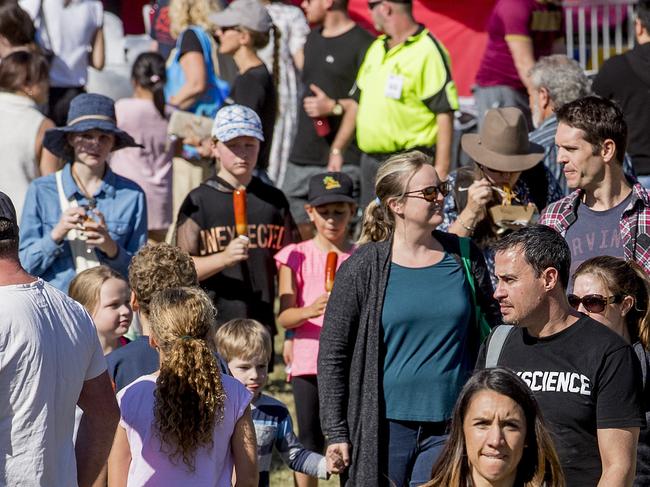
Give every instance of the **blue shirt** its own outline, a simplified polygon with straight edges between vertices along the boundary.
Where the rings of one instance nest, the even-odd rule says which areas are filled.
[[[140,336],[131,342],[113,351],[106,356],[107,368],[109,375],[115,386],[115,391],[118,392],[122,389],[141,376],[151,374],[159,369],[159,355],[156,349],[150,346],[148,336]]]
[[[383,343],[385,348],[383,372],[383,391],[388,419],[408,421],[437,422],[449,419],[456,399],[473,366],[467,345],[471,323],[471,298],[464,271],[456,260],[448,253],[438,264],[421,268],[407,268],[391,263],[382,314]]]
[[[55,173],[35,179],[30,185],[27,192],[20,227],[20,259],[23,266],[28,272],[42,278],[63,292],[67,292],[69,284],[76,274],[70,244],[64,239],[58,244],[51,238],[50,233],[60,220],[62,213],[56,184]],[[118,245],[118,254],[112,260],[97,248],[97,254],[100,262],[116,270],[126,277],[128,273],[128,266],[133,255],[147,240],[147,217],[145,195],[135,182],[115,174],[107,167],[102,184],[94,196],[97,209],[104,215],[110,236]],[[75,197],[79,205],[87,205],[88,201],[76,184],[71,173],[71,164],[67,163],[63,168],[62,179],[63,188],[66,198]]]
[[[286,406],[281,401],[261,393],[259,398],[251,404],[252,420],[256,431],[259,477],[259,487],[268,487],[273,448],[275,448],[285,462],[292,470],[323,479],[327,479],[326,461],[324,457],[318,453],[305,449],[294,433],[291,416]]]

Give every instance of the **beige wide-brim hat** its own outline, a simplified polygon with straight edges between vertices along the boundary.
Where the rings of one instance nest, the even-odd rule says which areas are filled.
[[[481,165],[497,171],[514,172],[524,171],[533,167],[543,159],[544,153],[544,148],[537,144],[529,142],[528,137],[527,126],[524,115],[517,107],[507,107],[488,110],[479,134],[466,134],[461,137],[461,148],[474,160]]]

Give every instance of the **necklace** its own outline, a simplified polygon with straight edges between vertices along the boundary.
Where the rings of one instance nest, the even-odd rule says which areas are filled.
[[[96,199],[89,193],[79,177],[76,173],[74,169],[74,164],[71,167],[71,173],[75,182],[83,194],[88,200],[88,209],[94,209],[96,206]]]

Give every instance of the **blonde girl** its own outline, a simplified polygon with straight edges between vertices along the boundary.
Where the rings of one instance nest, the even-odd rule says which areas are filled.
[[[130,289],[128,283],[120,273],[103,265],[82,271],[71,282],[69,290],[69,296],[84,306],[94,321],[101,346],[105,355],[122,346],[130,342],[124,335],[128,331],[133,315],[130,303]]]
[[[152,485],[159,487],[186,485],[227,487],[231,485],[233,466],[237,471],[236,487],[255,487],[258,483],[255,437],[249,406],[251,395],[238,381],[220,373],[216,358],[208,345],[216,313],[210,299],[202,290],[195,288],[172,288],[156,293],[151,301],[150,318],[151,329],[150,342],[160,353],[160,370],[154,373],[140,378],[118,393],[121,418],[109,459],[108,472],[108,487]]]

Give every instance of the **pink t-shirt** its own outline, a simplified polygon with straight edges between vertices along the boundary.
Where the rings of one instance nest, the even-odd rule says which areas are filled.
[[[195,454],[195,472],[190,472],[181,460],[176,464],[172,464],[167,454],[161,451],[161,443],[153,428],[154,412],[154,392],[156,388],[156,376],[152,374],[141,377],[120,391],[117,396],[121,412],[120,424],[126,431],[132,458],[129,470],[127,483],[134,486],[153,485],[157,487],[176,487],[182,485],[220,487],[230,487],[233,467],[231,440],[235,425],[244,413],[252,398],[252,394],[240,383],[231,377],[222,374],[221,379],[226,396],[223,421],[215,426],[213,438],[214,442],[212,449],[200,448]]]
[[[126,148],[113,152],[109,163],[114,172],[136,182],[145,192],[147,204],[148,230],[165,230],[172,222],[172,170],[173,144],[168,143],[167,130],[168,120],[160,115],[152,101],[135,98],[119,99],[115,104],[115,109],[118,127],[130,134],[144,148]]]
[[[274,257],[278,265],[282,264],[287,266],[293,270],[296,284],[296,307],[303,307],[312,303],[320,296],[325,293],[325,272],[327,253],[319,250],[312,239],[284,247]],[[291,372],[292,376],[309,375],[317,375],[317,359],[321,329],[323,324],[323,315],[307,321],[295,329]],[[351,255],[355,248],[351,248],[350,252],[339,254],[337,268]]]
[[[523,90],[524,86],[518,74],[506,40],[506,36],[523,36],[532,38],[535,59],[551,54],[554,41],[563,36],[562,15],[562,7],[557,4],[543,0],[497,0],[487,24],[488,42],[476,78],[477,85],[484,87],[502,85],[509,86],[515,89]]]

